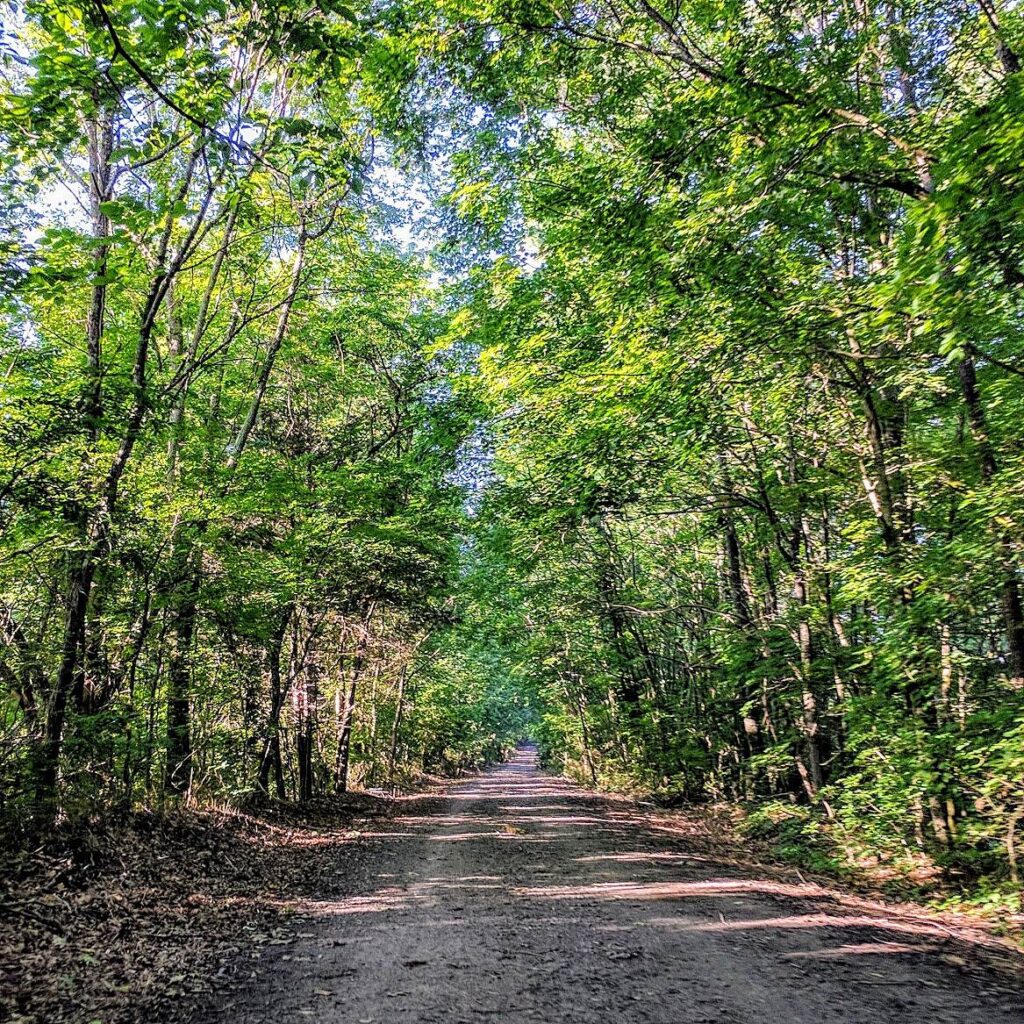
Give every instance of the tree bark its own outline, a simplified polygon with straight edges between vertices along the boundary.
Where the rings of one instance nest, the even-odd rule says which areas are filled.
[[[997,538],[997,559],[1000,582],[1000,603],[1007,646],[1007,667],[1011,684],[1018,688],[1024,687],[1024,614],[1018,574],[1010,538],[1003,530]],[[990,486],[999,469],[987,425],[986,416],[977,384],[975,362],[972,353],[966,353],[960,364],[959,373],[962,394],[966,407],[972,436],[977,450],[980,474],[985,485]]]
[[[404,709],[405,693],[408,671],[408,666],[404,666],[400,673],[396,697],[396,708],[392,726],[389,747],[389,766],[388,783],[390,791],[394,791],[397,762],[397,751]]]
[[[278,627],[271,636],[267,659],[270,703],[265,736],[257,776],[257,790],[268,796],[271,769],[274,773],[275,793],[279,800],[284,800],[286,795],[281,751],[280,734],[281,715],[287,695],[282,679],[281,660],[284,640],[293,609],[289,604],[280,618]]]
[[[190,716],[191,678],[191,658],[196,625],[200,577],[198,565],[186,567],[187,577],[171,629],[171,649],[168,669],[165,789],[172,794],[182,795],[190,789],[192,778],[192,758]]]
[[[348,682],[342,714],[338,726],[337,748],[334,777],[335,792],[347,792],[349,775],[351,750],[351,742],[359,677],[364,663],[370,624],[376,606],[372,602],[367,605],[362,617],[361,628],[356,641],[356,648],[348,677]]]

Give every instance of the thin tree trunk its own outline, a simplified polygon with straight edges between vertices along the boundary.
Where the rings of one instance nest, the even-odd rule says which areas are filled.
[[[288,605],[281,617],[278,627],[271,636],[268,652],[268,667],[270,704],[264,742],[257,774],[257,788],[261,793],[268,795],[271,768],[274,772],[276,797],[282,801],[285,797],[284,781],[280,739],[281,714],[287,695],[282,681],[281,658],[284,640],[292,612],[292,606]]]
[[[1012,545],[1009,537],[1003,531],[997,539],[997,560],[1001,577],[1000,588],[1000,601],[1007,647],[1008,674],[1012,685],[1018,688],[1024,687],[1024,609]],[[959,372],[962,393],[967,410],[972,435],[977,449],[981,476],[986,486],[990,485],[998,470],[998,465],[987,426],[985,413],[977,385],[974,357],[968,352],[960,363]]]
[[[191,658],[196,625],[200,576],[197,565],[186,568],[187,581],[171,627],[171,647],[168,670],[167,705],[167,729],[165,783],[166,791],[181,796],[190,789],[192,778],[192,757],[190,715],[191,677]]]
[[[348,685],[339,728],[334,778],[336,792],[346,792],[348,787],[351,749],[351,742],[359,677],[361,673],[368,641],[369,626],[375,606],[371,601],[362,617],[361,629],[348,679]]]
[[[804,565],[800,563],[794,581],[793,594],[800,618],[797,627],[800,664],[801,694],[801,722],[806,744],[807,757],[806,766],[810,795],[815,798],[824,785],[824,775],[822,766],[821,739],[818,718],[818,704],[813,685],[814,665],[813,643],[808,616],[808,589]]]
[[[277,355],[285,339],[293,306],[298,295],[301,283],[308,237],[303,228],[300,232],[298,247],[294,260],[289,290],[280,310],[274,334],[262,365],[255,390],[245,417],[232,444],[227,461],[227,469],[233,472],[238,465],[258,417],[261,406],[267,390]]]
[[[404,709],[405,693],[408,670],[408,666],[404,666],[400,673],[396,699],[396,708],[392,726],[389,747],[389,761],[388,784],[392,792],[394,791],[397,760],[398,744]]]

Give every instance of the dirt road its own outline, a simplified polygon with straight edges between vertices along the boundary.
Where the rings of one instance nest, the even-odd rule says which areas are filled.
[[[879,1024],[883,1023],[1020,1024],[1024,1019],[1023,979],[985,964],[983,952],[926,920],[888,916],[881,909],[838,900],[812,886],[792,885],[751,874],[700,852],[637,819],[634,807],[600,798],[537,771],[532,751],[522,750],[514,761],[426,801],[410,801],[410,813],[394,819],[387,832],[363,840],[373,845],[361,893],[313,905],[311,921],[297,944],[268,953],[250,981],[220,1004],[214,1019],[232,1024],[320,1021],[335,1024],[513,1021],[685,1024]]]

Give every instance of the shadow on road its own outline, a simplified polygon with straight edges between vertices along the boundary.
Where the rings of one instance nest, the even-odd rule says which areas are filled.
[[[373,869],[365,891],[303,903],[311,928],[300,947],[264,959],[247,989],[222,1003],[215,1019],[241,1024],[289,1020],[412,1022],[493,1020],[703,1022],[738,1024],[771,1021],[877,1024],[881,1021],[1019,1024],[1024,1016],[1020,973],[991,959],[1005,949],[989,936],[954,934],[941,923],[840,896],[817,887],[759,876],[695,844],[652,827],[631,803],[606,799],[539,772],[534,751],[526,748],[510,762],[437,795],[404,798],[398,815],[371,837]]]

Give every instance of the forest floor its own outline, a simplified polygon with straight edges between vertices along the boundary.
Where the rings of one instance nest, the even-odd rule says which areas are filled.
[[[182,810],[164,815],[140,813],[102,827],[57,831],[36,847],[13,853],[0,851],[0,1024],[149,1024],[192,1020],[196,1007],[208,1003],[216,989],[239,971],[239,964],[269,948],[281,955],[299,938],[297,906],[303,899],[347,891],[369,875],[376,848],[361,841],[366,828],[380,828],[395,804],[366,795],[354,794],[297,805],[284,804],[246,813],[231,809]]]
[[[41,852],[6,895],[11,910],[0,930],[0,1020],[25,1022],[255,1024],[319,1021],[328,1024],[454,1023],[496,1020],[745,1024],[768,1022],[1018,1024],[1024,1017],[1024,958],[1008,943],[962,918],[879,903],[802,880],[793,870],[758,865],[689,816],[644,810],[628,800],[600,796],[538,771],[532,750],[521,750],[512,762],[437,791],[388,802],[363,796],[260,816],[226,814],[155,820],[120,837],[116,856],[85,853],[40,872]]]

